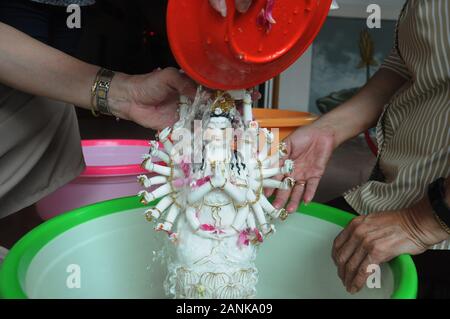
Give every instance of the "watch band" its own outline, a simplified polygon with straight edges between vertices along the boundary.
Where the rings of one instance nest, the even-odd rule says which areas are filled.
[[[91,110],[92,114],[94,117],[98,117],[99,115],[96,105],[96,98],[97,86],[100,72],[101,68],[97,73],[95,79],[91,88]]]
[[[111,82],[115,74],[113,71],[105,69],[101,69],[97,85],[97,95],[96,93],[97,100],[97,108],[100,113],[108,115],[112,115],[111,111],[110,111],[107,98],[108,98],[108,94],[110,87]]]
[[[445,197],[445,178],[441,177],[429,185],[428,190],[428,197],[433,210],[435,214],[436,218],[440,224],[446,232],[450,233],[450,210],[449,206],[446,202]]]
[[[101,68],[98,72],[94,83],[92,89],[92,111],[95,116],[99,113],[108,115],[112,115],[112,114],[109,108],[108,101],[108,95],[110,87],[111,82],[115,74],[113,71],[107,69]]]

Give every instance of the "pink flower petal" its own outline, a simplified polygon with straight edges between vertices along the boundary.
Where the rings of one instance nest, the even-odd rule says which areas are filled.
[[[267,33],[271,31],[272,25],[276,23],[275,19],[273,17],[273,9],[275,5],[275,0],[267,0],[266,6],[265,9],[263,8],[257,17],[257,25],[264,28],[266,32]]]
[[[210,176],[206,176],[206,177],[200,179],[195,182],[196,187],[199,187],[210,181],[211,177]]]
[[[247,246],[249,245],[248,232],[244,230],[239,233],[238,241],[238,245],[241,249],[242,246]]]
[[[262,243],[263,242],[263,238],[261,233],[260,232],[256,227],[254,230],[254,233],[258,242]]]
[[[212,225],[208,224],[202,224],[200,227],[201,230],[206,231],[216,231],[216,227]]]
[[[191,165],[190,165],[188,160],[182,159],[180,163],[180,167],[183,172],[183,173],[186,178],[190,177],[191,171]]]
[[[273,17],[273,9],[275,4],[275,0],[268,0],[266,6],[265,14],[265,18],[272,24],[275,24],[276,22],[274,18]]]
[[[175,187],[180,188],[186,185],[187,179],[181,178],[174,180],[172,183]]]
[[[257,17],[257,25],[263,27],[265,27],[266,21],[265,15],[265,11],[263,8]]]

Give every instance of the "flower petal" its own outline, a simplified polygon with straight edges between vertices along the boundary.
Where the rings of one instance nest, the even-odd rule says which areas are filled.
[[[272,24],[275,24],[276,22],[274,18],[273,17],[273,11],[275,3],[275,0],[267,0],[266,8],[265,13],[266,11],[265,15],[266,19]]]

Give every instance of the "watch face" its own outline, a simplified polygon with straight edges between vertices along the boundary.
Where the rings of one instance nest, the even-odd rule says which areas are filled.
[[[99,98],[104,99],[106,98],[106,91],[104,90],[99,90],[97,94]]]

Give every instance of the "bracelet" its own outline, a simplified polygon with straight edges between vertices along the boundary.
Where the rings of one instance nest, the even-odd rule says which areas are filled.
[[[249,203],[246,201],[244,203],[240,204],[235,204],[235,208],[238,209],[244,208],[244,207],[248,206]]]
[[[91,110],[93,115],[97,117],[99,113],[107,115],[113,115],[109,108],[108,101],[108,95],[111,83],[112,80],[115,74],[113,71],[107,69],[101,68],[97,74],[91,90]]]

